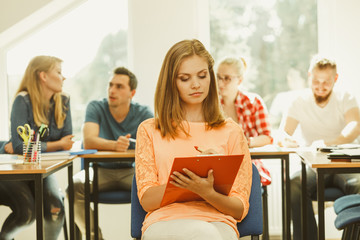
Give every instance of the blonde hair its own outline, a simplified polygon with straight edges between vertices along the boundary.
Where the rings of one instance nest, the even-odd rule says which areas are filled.
[[[220,62],[219,66],[223,64],[230,65],[230,66],[234,66],[237,72],[238,76],[243,77],[245,72],[246,72],[247,66],[247,64],[244,58],[242,57],[238,58],[230,57],[226,57]]]
[[[323,70],[328,68],[333,69],[335,74],[337,73],[337,66],[335,60],[331,58],[319,55],[315,55],[312,59],[310,63],[309,70],[309,72],[311,72],[316,68],[320,70]]]
[[[16,93],[16,95],[24,91],[28,93],[32,106],[35,125],[39,126],[43,123],[45,124],[49,124],[48,116],[47,111],[49,107],[49,103],[43,100],[43,95],[40,80],[39,74],[42,72],[47,72],[53,68],[54,68],[57,63],[61,63],[63,61],[57,57],[49,56],[35,56],[29,63],[26,69],[23,77],[19,87]],[[58,128],[62,128],[65,120],[66,116],[65,110],[63,106],[62,93],[56,93],[52,96],[55,103],[54,109],[55,117],[55,121]]]
[[[192,40],[184,40],[177,43],[171,47],[167,53],[163,62],[156,87],[154,108],[156,128],[160,130],[163,137],[167,136],[173,138],[177,136],[179,129],[189,137],[188,131],[185,128],[182,123],[184,119],[184,112],[182,111],[180,95],[176,85],[176,80],[180,65],[186,58],[196,55],[204,59],[208,63],[208,67],[210,78],[210,84],[208,96],[204,100],[202,104],[203,115],[208,128],[213,128],[222,125],[224,122],[224,117],[221,110],[218,94],[217,85],[213,68],[214,64],[214,61],[212,57],[199,40],[194,39]]]

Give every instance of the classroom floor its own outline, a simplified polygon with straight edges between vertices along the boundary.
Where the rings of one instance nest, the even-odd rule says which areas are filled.
[[[103,234],[106,240],[113,240],[117,239],[126,240],[132,240],[130,233],[130,204],[108,205],[101,204],[100,206],[101,210],[99,211],[100,215],[100,223]],[[18,240],[30,240],[35,239],[36,234],[35,227],[35,223],[29,227],[20,232],[16,238]],[[0,222],[2,222],[4,217],[11,211],[8,208],[0,206]],[[341,234],[338,233],[339,237],[335,236],[329,236],[330,232],[327,232],[328,237],[327,240],[341,240]],[[281,236],[275,235],[271,235],[270,238],[272,240],[282,240]],[[250,240],[250,237],[245,237],[240,240]],[[58,239],[64,239],[62,233]],[[29,238],[29,236],[34,236],[33,238]],[[109,216],[113,216],[110,219]],[[115,222],[114,219],[118,219]]]

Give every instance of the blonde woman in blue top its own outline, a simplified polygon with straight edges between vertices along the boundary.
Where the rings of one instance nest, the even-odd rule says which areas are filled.
[[[27,122],[33,130],[37,131],[42,123],[49,125],[49,134],[41,139],[41,152],[49,151],[66,150],[71,149],[73,142],[69,97],[62,93],[62,86],[65,79],[61,72],[61,66],[62,60],[58,58],[50,56],[37,56],[30,61],[18,90],[12,107],[11,118],[11,139],[0,151],[8,153],[22,154],[22,147],[23,141],[17,133],[17,126],[24,126]],[[10,207],[12,211],[3,224],[0,234],[0,240],[7,240],[14,239],[16,233],[32,223],[35,219],[35,211],[34,188],[33,184],[27,181],[0,181],[0,204],[5,205]],[[44,179],[44,196],[45,239],[50,240],[57,239],[63,225],[64,217],[64,206],[55,177],[51,175]]]

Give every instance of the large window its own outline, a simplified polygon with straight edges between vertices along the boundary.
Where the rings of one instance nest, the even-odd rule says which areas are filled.
[[[108,80],[114,67],[121,65],[127,65],[127,23],[128,17],[127,0],[88,0],[83,4],[58,20],[50,24],[13,48],[7,53],[9,88],[9,103],[11,107],[16,91],[23,74],[28,63],[34,56],[41,55],[52,55],[60,58],[64,61],[62,65],[63,69],[63,74],[67,79],[65,80],[63,90],[71,96],[71,108],[75,140],[81,140],[81,129],[84,119],[86,106],[89,101],[95,99],[103,98],[107,96],[106,92]]]
[[[211,53],[217,61],[226,56],[244,57],[249,66],[243,88],[259,94],[264,100],[273,116],[272,121],[274,127],[278,126],[281,110],[285,109],[284,102],[277,97],[278,93],[304,87],[309,60],[317,51],[317,9],[316,0],[271,0],[237,1],[210,0]],[[27,64],[31,58],[37,55],[53,55],[64,59],[63,72],[67,79],[64,85],[64,91],[71,95],[74,132],[78,141],[81,137],[80,131],[84,118],[86,105],[90,100],[106,97],[106,85],[112,69],[116,66],[127,65],[127,0],[89,0],[58,20],[48,25],[9,51],[7,56],[9,87],[9,104],[12,104],[14,94]]]
[[[244,83],[240,86],[249,91],[259,94],[264,100],[271,113],[273,127],[277,127],[279,123],[282,109],[286,108],[289,98],[285,102],[277,99],[273,102],[278,93],[305,87],[306,83],[308,65],[312,55],[316,54],[318,50],[317,29],[317,0],[277,0],[233,1],[210,0],[211,52],[217,62],[226,56],[244,57],[248,65],[248,69]]]

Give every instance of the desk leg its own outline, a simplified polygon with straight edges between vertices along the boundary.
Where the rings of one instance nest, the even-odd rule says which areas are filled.
[[[86,233],[86,240],[90,240],[91,233],[90,222],[90,186],[89,167],[89,159],[88,161],[85,157],[84,161],[85,177],[85,215]]]
[[[44,238],[43,218],[44,215],[43,210],[43,179],[41,174],[37,174],[35,178],[35,203],[36,221],[36,225],[37,239],[39,240],[43,240]]]
[[[93,165],[93,170],[94,174],[93,181],[93,192],[92,197],[93,195],[94,211],[94,220],[93,218],[94,224],[94,232],[95,240],[97,240],[99,239],[99,235],[98,213],[98,193],[99,195],[98,188],[98,166],[97,162],[94,162]]]
[[[282,233],[283,239],[287,239],[286,236],[286,223],[285,219],[286,213],[286,205],[285,201],[286,201],[285,193],[285,189],[284,182],[286,186],[286,181],[284,175],[285,170],[284,165],[284,159],[281,159],[281,173],[282,189],[281,187],[282,195]]]
[[[290,229],[291,221],[291,205],[290,184],[289,163],[289,155],[287,155],[282,157],[281,168],[282,166],[281,177],[284,184],[285,182],[285,187],[283,184],[282,191],[282,206],[283,212],[282,216],[283,220],[283,239],[291,239],[291,233]]]
[[[73,175],[73,163],[71,163],[68,167],[68,194],[69,212],[69,224],[70,240],[75,240],[75,233],[74,214],[74,194]]]
[[[307,202],[306,198],[307,192],[306,184],[307,186],[306,171],[306,166],[304,162],[302,160],[301,162],[301,182],[302,192],[301,197],[302,195],[301,202],[301,214],[302,240],[306,240],[307,232],[307,226],[306,222],[307,216]]]
[[[317,169],[317,190],[318,210],[318,240],[325,240],[325,228],[324,209],[324,174],[322,170],[321,169]]]

